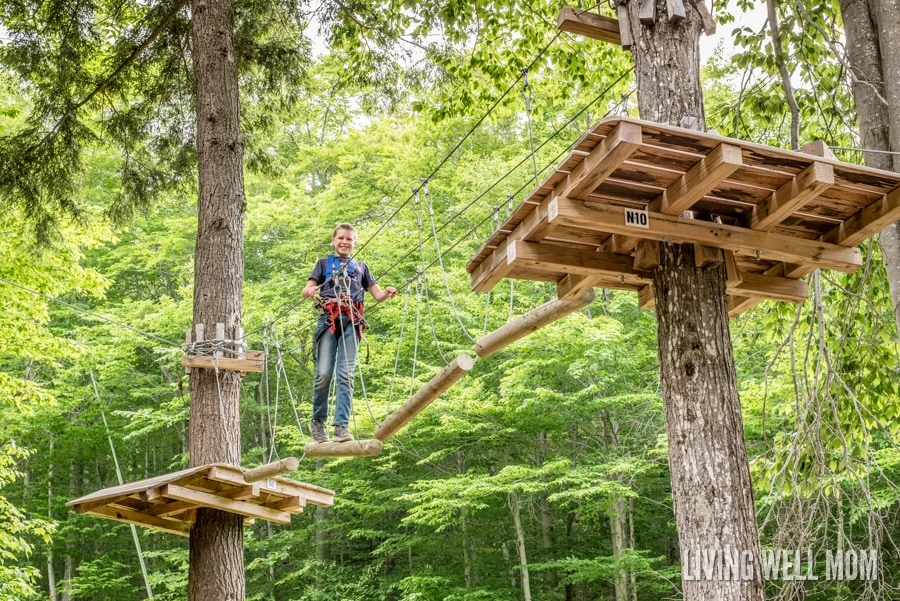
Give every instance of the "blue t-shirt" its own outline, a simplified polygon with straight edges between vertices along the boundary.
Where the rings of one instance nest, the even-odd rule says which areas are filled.
[[[365,292],[373,285],[377,283],[366,264],[354,259],[355,266],[353,275],[345,280],[343,268],[352,260],[348,257],[344,258],[334,255],[340,264],[338,277],[332,278],[329,267],[329,262],[327,257],[318,260],[309,278],[321,286],[318,294],[324,298],[337,298],[342,293],[348,293],[353,302],[363,302]]]

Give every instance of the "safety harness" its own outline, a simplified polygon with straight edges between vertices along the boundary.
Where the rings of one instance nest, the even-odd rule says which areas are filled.
[[[325,314],[329,332],[334,335],[342,334],[346,326],[352,325],[361,340],[364,336],[364,330],[369,327],[364,318],[364,303],[360,301],[353,301],[349,295],[351,282],[356,279],[357,263],[354,259],[342,264],[339,258],[332,254],[328,254],[326,261],[326,272],[328,279],[332,281],[336,298],[318,298],[316,304],[318,311]]]

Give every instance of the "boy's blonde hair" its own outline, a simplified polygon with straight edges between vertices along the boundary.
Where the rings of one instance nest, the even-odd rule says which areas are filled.
[[[352,232],[355,240],[357,233],[356,228],[352,224],[344,222],[346,223],[341,223],[336,226],[333,233],[333,237],[336,236],[338,231],[343,229]]]

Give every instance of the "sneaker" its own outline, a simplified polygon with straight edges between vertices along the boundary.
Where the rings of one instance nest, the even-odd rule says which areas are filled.
[[[346,425],[335,425],[334,430],[334,442],[344,442],[353,441],[354,437],[350,433]]]
[[[310,429],[313,440],[318,443],[328,442],[329,440],[325,425],[322,421],[315,420],[310,421]]]

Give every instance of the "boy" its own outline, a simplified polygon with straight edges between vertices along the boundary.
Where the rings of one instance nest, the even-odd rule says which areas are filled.
[[[314,349],[316,360],[313,396],[313,412],[310,427],[312,438],[317,442],[325,442],[329,440],[325,425],[328,415],[328,395],[331,381],[336,371],[337,377],[334,423],[334,442],[345,442],[354,440],[348,429],[351,409],[355,366],[360,338],[363,330],[364,294],[366,290],[379,302],[397,296],[397,290],[391,286],[381,289],[365,263],[351,259],[350,255],[356,244],[356,229],[350,223],[341,223],[335,228],[331,242],[335,252],[318,261],[302,292],[303,297],[313,299],[318,292],[322,300],[317,305],[320,312],[314,337]]]

